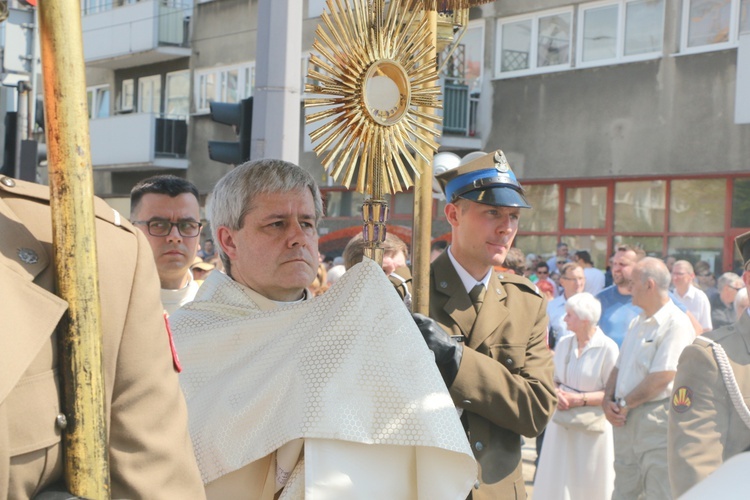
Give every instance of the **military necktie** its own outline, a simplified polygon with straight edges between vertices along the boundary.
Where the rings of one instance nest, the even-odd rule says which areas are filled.
[[[469,296],[472,302],[477,313],[478,313],[482,305],[485,294],[485,288],[484,284],[479,284],[475,285],[469,293]]]

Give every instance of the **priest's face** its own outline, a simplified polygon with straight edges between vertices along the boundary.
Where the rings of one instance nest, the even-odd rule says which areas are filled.
[[[315,280],[318,264],[318,238],[313,197],[308,188],[286,192],[262,193],[256,196],[239,230],[233,230],[223,227],[218,231],[220,242],[231,263],[230,275],[234,280],[275,301],[294,301],[303,297],[303,291]]]

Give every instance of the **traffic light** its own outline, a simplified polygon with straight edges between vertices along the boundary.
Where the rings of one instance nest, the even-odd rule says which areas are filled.
[[[249,160],[252,122],[253,98],[249,97],[237,103],[211,102],[210,107],[211,119],[216,122],[234,126],[238,138],[238,142],[216,141],[208,141],[209,159],[223,163],[237,165]]]

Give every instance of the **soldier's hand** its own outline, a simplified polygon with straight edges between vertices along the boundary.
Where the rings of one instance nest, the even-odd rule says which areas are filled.
[[[452,338],[439,324],[429,317],[416,313],[412,315],[428,347],[434,354],[437,366],[448,388],[453,382],[457,374],[463,352],[463,345]]]

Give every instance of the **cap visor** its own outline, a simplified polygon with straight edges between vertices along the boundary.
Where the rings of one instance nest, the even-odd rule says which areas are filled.
[[[461,198],[484,204],[495,206],[500,206],[526,208],[531,208],[530,204],[522,194],[513,188],[509,187],[502,187],[498,186],[481,190],[477,190],[471,191],[460,196]]]

